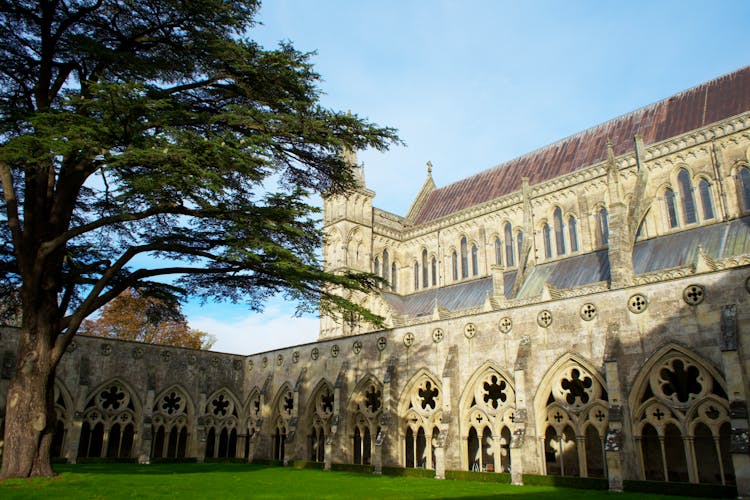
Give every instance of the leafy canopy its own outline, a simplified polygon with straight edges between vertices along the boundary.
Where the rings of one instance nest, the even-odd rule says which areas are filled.
[[[312,68],[309,53],[300,53],[287,42],[269,51],[248,38],[259,4],[254,0],[0,0],[0,179],[4,195],[0,205],[0,284],[21,289],[24,327],[32,327],[33,310],[51,310],[58,352],[87,316],[130,287],[145,296],[166,297],[183,294],[245,302],[257,310],[270,295],[281,293],[308,308],[318,305],[350,308],[370,319],[375,317],[331,292],[336,286],[365,291],[374,283],[371,275],[323,273],[317,255],[321,237],[315,209],[307,201],[312,193],[339,193],[354,186],[353,172],[340,153],[370,147],[381,149],[398,140],[393,129],[378,127],[354,115],[328,110],[319,105],[319,77]]]
[[[206,332],[190,328],[186,319],[178,303],[138,295],[135,291],[128,289],[104,306],[96,319],[84,321],[79,332],[85,335],[114,338],[148,343],[200,349],[210,349],[216,341],[215,337]]]

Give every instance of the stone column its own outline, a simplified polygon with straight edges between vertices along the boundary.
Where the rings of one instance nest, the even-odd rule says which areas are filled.
[[[750,498],[750,429],[748,423],[748,413],[745,375],[738,352],[737,319],[737,308],[736,304],[722,306],[720,329],[720,346],[730,402],[731,436],[730,451],[735,474],[739,498]]]
[[[617,355],[619,351],[619,325],[616,321],[608,324],[607,335],[605,347],[605,375],[607,383],[607,390],[609,397],[608,426],[605,436],[604,446],[609,490],[615,492],[622,492],[624,475],[623,456],[623,396],[620,383],[618,368]]]

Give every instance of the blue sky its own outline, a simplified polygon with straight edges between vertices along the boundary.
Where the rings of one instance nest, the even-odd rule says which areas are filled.
[[[376,123],[396,127],[407,146],[393,148],[385,154],[371,151],[360,152],[368,187],[376,191],[375,206],[403,216],[426,177],[426,161],[432,161],[435,184],[443,186],[690,87],[750,64],[750,1],[627,1],[576,1],[540,2],[404,0],[397,1],[267,0],[260,9],[259,24],[249,35],[269,48],[286,39],[303,51],[318,51],[312,60],[322,77],[323,105],[334,109],[349,110]],[[216,350],[240,353],[252,353],[316,340],[319,319],[312,317],[292,318],[293,307],[280,300],[271,301],[261,316],[242,306],[189,303],[185,309],[191,325],[217,335]]]

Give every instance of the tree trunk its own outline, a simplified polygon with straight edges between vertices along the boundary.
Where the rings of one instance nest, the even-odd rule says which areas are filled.
[[[50,339],[55,337],[43,328],[29,328],[23,327],[18,351],[17,364],[14,376],[10,383],[6,403],[5,428],[2,469],[0,479],[40,476],[50,477],[56,475],[52,469],[50,453],[56,417],[54,409],[54,367],[50,362]],[[45,325],[50,331],[52,325]]]

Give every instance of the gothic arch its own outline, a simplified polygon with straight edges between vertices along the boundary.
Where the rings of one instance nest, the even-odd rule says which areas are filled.
[[[534,397],[535,421],[540,442],[543,470],[550,475],[568,475],[588,477],[606,477],[606,464],[603,445],[608,421],[608,398],[605,379],[591,363],[578,354],[569,352],[560,357],[547,371]]]
[[[398,414],[400,418],[399,433],[399,440],[402,444],[401,449],[402,462],[406,467],[433,468],[435,461],[432,446],[432,439],[439,435],[439,426],[442,415],[442,387],[435,375],[424,367],[415,373],[405,387],[399,400],[399,409]]]
[[[238,431],[240,427],[240,406],[236,397],[229,389],[222,387],[214,392],[207,398],[203,414],[204,429],[206,441],[205,458],[235,458],[237,454]]]
[[[142,408],[134,390],[125,382],[118,378],[113,378],[98,386],[87,395],[85,407],[83,411],[83,420],[79,442],[78,457],[90,457],[129,458],[136,447],[136,439],[139,433],[142,420]]]
[[[346,266],[354,268],[361,268],[365,267],[366,263],[363,240],[364,241],[361,229],[362,228],[356,227],[350,231],[346,241],[347,254],[346,259]]]
[[[308,447],[307,454],[307,458],[312,461],[322,462],[325,458],[325,444],[327,439],[331,433],[331,423],[335,405],[333,385],[325,379],[321,379],[310,393],[311,397],[309,398],[304,421]]]
[[[373,374],[367,373],[357,384],[352,392],[347,405],[347,415],[350,432],[347,437],[351,446],[351,453],[352,463],[359,464],[370,464],[373,448],[380,432],[380,418],[383,407],[383,385]]]
[[[191,431],[194,427],[195,413],[195,408],[188,391],[179,385],[175,384],[161,392],[154,400],[152,423],[152,432],[153,438],[150,456],[154,458],[182,458],[192,455]]]
[[[278,390],[271,406],[271,428],[273,439],[273,458],[277,460],[284,460],[285,456],[285,445],[286,439],[291,431],[291,421],[296,412],[294,392],[290,382],[284,382]]]
[[[245,442],[244,457],[248,460],[250,451],[250,446],[257,438],[262,425],[263,407],[263,401],[259,387],[255,386],[250,392],[243,406],[242,419],[244,426],[242,430],[246,436]]]
[[[487,361],[478,368],[469,379],[459,399],[460,416],[459,423],[461,465],[471,470],[494,472],[510,472],[510,445],[515,408],[515,393],[513,380],[508,373],[492,361]]]
[[[729,417],[729,405],[725,380],[719,371],[708,362],[690,350],[676,343],[669,343],[657,351],[643,366],[636,377],[629,400],[632,411],[632,423],[642,478],[666,481],[699,482],[729,484],[734,482],[733,466],[729,453],[729,441],[731,429]]]
[[[73,421],[74,408],[73,404],[73,400],[63,381],[55,377],[54,388],[54,404],[56,420],[55,425],[55,429],[51,451],[51,457],[63,457],[66,449],[68,432],[70,431]]]

